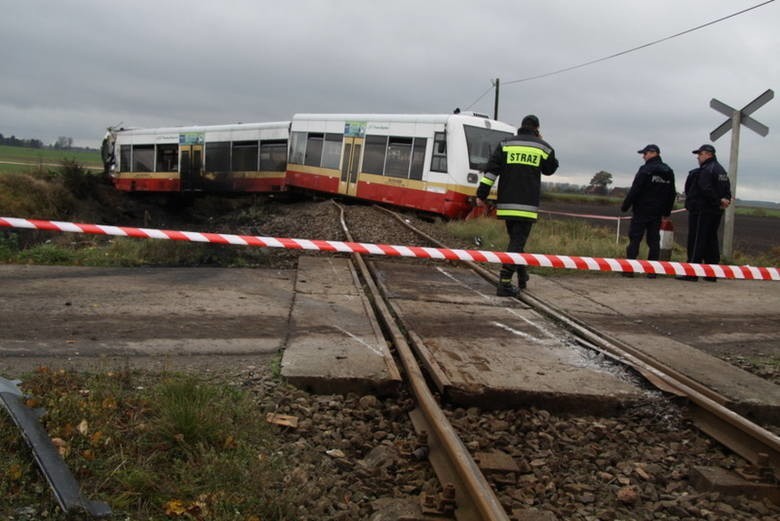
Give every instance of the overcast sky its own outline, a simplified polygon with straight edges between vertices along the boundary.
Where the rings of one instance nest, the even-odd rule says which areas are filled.
[[[511,82],[595,60],[672,35],[759,4],[763,0],[632,0],[462,1],[458,0],[328,1],[207,1],[0,0],[0,133],[52,143],[60,136],[72,137],[77,145],[97,147],[108,125],[147,127],[289,120],[295,112],[403,113],[447,113],[458,107],[493,115],[494,90],[473,103],[491,87],[491,79],[501,78],[499,118],[516,125],[527,112],[539,115],[544,137],[555,147],[561,166],[552,181],[586,184],[600,169],[613,173],[616,186],[628,186],[642,161],[636,150],[655,142],[677,175],[678,191],[696,161],[690,151],[709,140],[709,133],[727,118],[709,107],[712,97],[739,109],[768,89],[777,90],[780,73],[780,4],[774,2],[703,29],[621,56],[572,71],[530,81]],[[771,129],[765,138],[742,126],[737,197],[780,202],[780,99],[774,99],[751,116]],[[731,132],[715,142],[720,162],[728,169]]]

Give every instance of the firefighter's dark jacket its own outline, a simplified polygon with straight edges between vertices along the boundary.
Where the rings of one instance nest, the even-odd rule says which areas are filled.
[[[673,170],[663,162],[660,156],[656,156],[649,159],[639,169],[633,181],[632,185],[621,206],[621,211],[626,212],[631,208],[633,214],[640,216],[670,216],[676,197],[675,179]]]
[[[720,202],[722,198],[732,200],[730,181],[727,173],[714,156],[706,161],[697,168],[690,171],[685,184],[685,208],[692,213],[717,213],[721,211]]]
[[[551,175],[558,169],[558,161],[555,156],[554,149],[533,130],[520,128],[515,136],[501,142],[491,156],[487,164],[476,194],[479,199],[486,200],[494,183],[498,178],[496,216],[501,219],[536,219],[540,200],[541,174]]]

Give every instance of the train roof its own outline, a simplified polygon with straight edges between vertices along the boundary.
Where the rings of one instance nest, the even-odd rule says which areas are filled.
[[[272,128],[285,128],[290,125],[290,121],[279,121],[275,122],[249,123],[219,124],[221,125],[199,125],[170,127],[150,128],[117,128],[111,129],[114,133],[133,134],[161,134],[191,132],[214,132],[240,130],[269,129]]]
[[[302,120],[334,121],[347,120],[357,120],[412,123],[444,123],[453,118],[461,119],[460,118],[485,120],[490,118],[480,114],[471,112],[467,113],[463,112],[457,114],[453,113],[443,114],[357,114],[353,113],[335,114],[303,113],[293,115],[293,121]]]

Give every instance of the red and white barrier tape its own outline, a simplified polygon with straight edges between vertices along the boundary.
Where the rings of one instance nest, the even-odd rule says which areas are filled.
[[[485,263],[515,264],[544,267],[599,271],[650,273],[678,276],[682,275],[754,280],[780,280],[780,270],[776,267],[762,267],[682,263],[678,262],[586,257],[525,253],[516,253],[393,245],[320,240],[299,239],[152,229],[13,218],[0,216],[0,227],[144,238],[262,247],[309,250],[391,256],[412,257],[428,259],[471,261]]]

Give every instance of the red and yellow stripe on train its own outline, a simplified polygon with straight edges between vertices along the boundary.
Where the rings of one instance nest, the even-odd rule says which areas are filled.
[[[346,196],[432,212],[454,218],[463,217],[469,212],[482,167],[499,141],[514,134],[516,128],[480,115],[460,113],[440,115],[341,114],[296,114],[290,122],[131,130],[111,129],[104,142],[103,156],[118,189],[128,191],[276,192],[291,189],[301,189]]]

